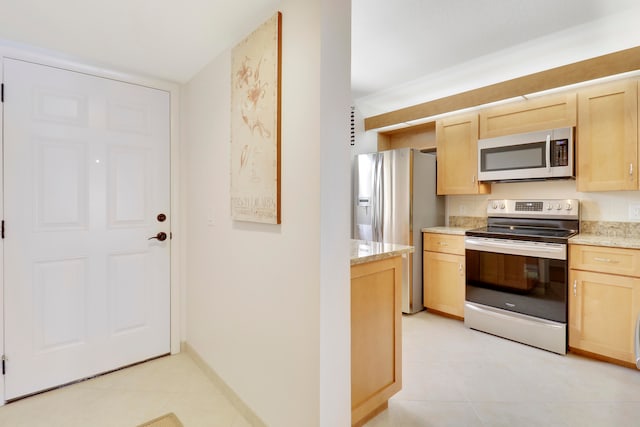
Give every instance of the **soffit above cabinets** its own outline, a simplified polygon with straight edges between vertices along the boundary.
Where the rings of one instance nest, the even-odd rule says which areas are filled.
[[[465,109],[478,107],[503,100],[532,94],[585,82],[640,70],[640,47],[632,48],[521,77],[412,106],[375,116],[365,118],[365,130],[382,129],[388,127],[395,127],[399,124],[405,124],[410,121],[433,121],[439,115]]]

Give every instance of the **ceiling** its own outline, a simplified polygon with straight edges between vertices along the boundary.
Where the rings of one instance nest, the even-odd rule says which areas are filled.
[[[0,39],[58,52],[96,64],[182,83],[186,82],[213,58],[237,42],[271,14],[281,1],[274,0],[125,0],[0,0]],[[352,91],[354,100],[368,99],[370,104],[377,93],[389,93],[412,82],[503,50],[512,49],[525,42],[552,34],[636,7],[637,0],[380,0],[352,0]],[[382,111],[397,107],[397,103],[386,105],[381,98],[370,109]],[[251,16],[260,17],[257,22],[246,19],[248,10],[252,11]]]
[[[280,1],[274,0],[114,0],[0,0],[0,39],[7,40],[59,52],[100,65],[180,83],[186,82],[215,57],[239,41],[270,15]],[[258,21],[250,20],[246,16],[254,16]]]

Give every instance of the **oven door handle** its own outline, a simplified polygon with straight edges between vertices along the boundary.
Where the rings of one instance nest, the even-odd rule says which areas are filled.
[[[559,243],[542,243],[542,244],[523,241],[519,241],[500,239],[465,237],[465,249],[483,252],[492,252],[513,255],[517,255],[551,259],[566,260],[566,245]]]

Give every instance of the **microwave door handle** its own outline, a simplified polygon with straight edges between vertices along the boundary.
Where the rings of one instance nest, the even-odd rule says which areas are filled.
[[[547,171],[550,172],[551,170],[551,155],[550,151],[551,145],[551,135],[549,132],[546,137],[546,161]]]

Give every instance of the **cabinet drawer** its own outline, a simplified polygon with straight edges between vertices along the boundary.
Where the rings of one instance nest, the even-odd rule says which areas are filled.
[[[464,246],[464,236],[452,235],[444,234],[424,233],[423,244],[423,250],[426,251],[446,253],[460,255],[464,255],[465,251]]]
[[[576,93],[569,93],[552,96],[547,96],[524,101],[507,104],[485,109],[479,112],[479,138],[487,138],[519,133],[551,129],[561,127],[571,127],[576,125]]]
[[[570,245],[569,254],[569,263],[571,269],[583,270],[606,273],[640,277],[640,251],[632,249],[594,246],[580,245]]]

